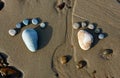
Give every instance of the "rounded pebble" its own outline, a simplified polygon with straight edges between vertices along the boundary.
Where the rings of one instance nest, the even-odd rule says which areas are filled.
[[[39,20],[37,18],[33,18],[32,20],[32,24],[36,25],[39,24]]]
[[[63,57],[59,57],[61,58],[59,59],[61,64],[66,64],[68,61],[66,56],[61,56]]]
[[[111,57],[113,53],[113,50],[111,49],[106,49],[101,53],[103,54],[101,54],[103,58],[109,60]]]
[[[8,31],[9,35],[14,36],[15,36],[17,32],[16,31],[15,29],[11,29]]]
[[[96,28],[95,31],[95,33],[100,33],[101,31],[101,29],[100,28]]]
[[[80,24],[78,23],[74,23],[73,26],[74,29],[76,29],[80,28]]]
[[[24,25],[29,25],[29,21],[30,23],[29,19],[24,19],[23,22]]]
[[[81,60],[81,62],[80,60],[76,66],[77,69],[80,69],[86,66],[87,64],[88,63],[84,60]]]
[[[90,29],[94,29],[96,27],[92,24],[89,24],[88,27]]]
[[[17,23],[16,26],[16,28],[21,28],[22,26],[22,24],[21,23]]]
[[[105,35],[103,34],[99,34],[98,37],[100,39],[104,39],[105,37]]]
[[[81,26],[84,28],[85,27],[87,27],[87,23],[85,22],[81,22]]]
[[[47,27],[46,26],[46,24],[44,23],[40,23],[40,27],[43,28]]]

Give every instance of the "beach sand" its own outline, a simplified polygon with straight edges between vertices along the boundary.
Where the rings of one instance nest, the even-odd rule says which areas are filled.
[[[115,0],[96,0],[92,1],[84,0],[0,0],[4,2],[4,6],[0,11],[0,45],[0,52],[6,55],[7,56],[7,60],[10,66],[14,66],[15,67],[23,73],[23,78],[119,78],[120,76],[120,60],[119,62],[120,56],[120,42],[120,10],[119,12],[120,7],[120,3],[119,3]],[[90,50],[86,51],[82,50],[79,46],[77,40],[77,34],[78,30],[74,30],[71,25],[76,22],[80,22],[82,21],[87,21],[91,23],[96,23],[98,28],[102,28],[103,32],[107,34],[106,38],[102,40],[95,40],[98,41]],[[27,28],[33,28],[38,32],[39,38],[39,47],[36,53],[32,53],[28,50],[23,42],[21,35],[23,30]],[[41,30],[37,24],[36,26],[31,24],[31,25],[23,27],[20,31],[16,36],[12,37],[8,34],[8,30],[12,28],[15,28],[16,23],[22,22],[22,20],[27,18],[29,19],[36,18],[40,18],[42,22],[47,22],[48,24],[46,28]],[[104,59],[100,55],[104,49],[109,49],[113,50],[113,53],[109,60]],[[69,60],[67,64],[63,64],[63,65],[58,61],[59,57],[64,56],[64,55],[69,56]],[[80,60],[84,60],[88,63],[87,64],[84,68],[80,69],[76,69],[76,65]],[[66,4],[65,5],[58,7],[62,3]]]

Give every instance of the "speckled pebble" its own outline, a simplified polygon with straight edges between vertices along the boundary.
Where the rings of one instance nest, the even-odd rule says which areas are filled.
[[[71,26],[73,26],[73,29],[79,29],[80,28],[80,24],[79,23],[75,23]]]
[[[15,29],[9,29],[8,33],[10,34],[8,35],[15,36],[17,32]]]
[[[105,37],[105,35],[101,33],[101,34],[98,35],[99,40],[100,39],[104,39]]]
[[[16,28],[21,28],[22,26],[22,24],[21,23],[17,23],[16,26]]]
[[[90,24],[89,23],[88,28],[92,30],[93,29],[95,28],[94,24]]]
[[[30,22],[29,19],[24,19],[23,22],[24,25],[29,25]]]
[[[36,25],[39,24],[39,20],[37,18],[33,18],[32,20],[32,24]]]
[[[41,24],[40,22],[40,27],[43,28],[47,27],[46,26],[46,25],[43,21]]]

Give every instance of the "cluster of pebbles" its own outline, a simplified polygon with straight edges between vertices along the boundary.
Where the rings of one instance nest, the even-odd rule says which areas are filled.
[[[28,25],[32,23],[34,25],[38,25],[42,28],[45,28],[46,26],[45,22],[41,22],[40,24],[40,20],[38,18],[35,18],[31,19],[25,19],[21,22],[16,24],[16,28],[10,29],[9,29],[8,33],[10,34],[8,35],[15,36],[17,34],[17,30],[15,29],[21,29],[23,27]]]
[[[88,29],[91,30],[98,35],[97,37],[98,37],[98,39],[102,40],[101,39],[104,39],[105,38],[105,34],[103,34],[100,28],[96,28],[95,25],[92,23],[87,24],[86,22],[81,22],[81,23],[78,23],[78,22],[75,23],[72,25],[73,29],[80,29],[77,34],[77,37],[78,37],[78,42],[80,47],[81,47],[83,50],[89,50],[93,42],[94,42],[94,36],[90,33],[84,29]],[[80,28],[81,28],[81,29]]]

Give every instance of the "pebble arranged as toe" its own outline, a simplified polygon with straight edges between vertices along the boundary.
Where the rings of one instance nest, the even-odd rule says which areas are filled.
[[[39,24],[39,20],[37,18],[33,18],[32,20],[32,24],[36,25]]]
[[[80,28],[80,24],[79,23],[75,23],[71,26],[73,26],[73,29],[79,29]]]
[[[29,19],[24,19],[23,22],[24,25],[29,25],[30,21]]]
[[[84,28],[87,27],[87,23],[85,22],[81,22],[81,26]]]
[[[94,24],[89,24],[88,27],[89,29],[93,30],[95,28]]]
[[[105,37],[106,36],[102,33],[98,35],[99,40],[100,39],[104,39]]]
[[[41,24],[40,22],[40,27],[43,28],[47,27],[46,26],[46,25],[43,21]]]
[[[16,29],[17,27],[18,29],[22,28],[22,24],[21,23],[17,23],[16,25]]]
[[[15,36],[17,32],[15,29],[9,29],[8,33],[10,34],[8,35]]]

